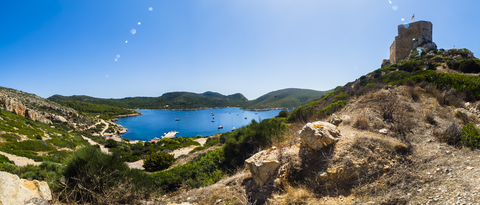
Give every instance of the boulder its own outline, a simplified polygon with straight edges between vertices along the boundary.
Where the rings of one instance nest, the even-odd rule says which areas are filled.
[[[36,111],[32,110],[27,108],[25,111],[25,116],[32,120],[36,120],[38,115]]]
[[[385,129],[381,129],[380,128],[379,133],[384,134],[388,134],[388,129],[387,129],[383,128]]]
[[[351,117],[347,115],[343,115],[339,118],[343,121],[346,121],[351,119]]]
[[[318,122],[308,123],[304,126],[300,132],[301,140],[304,145],[306,145],[312,149],[317,150],[335,143],[338,141],[341,136],[340,131],[337,126],[327,122],[317,121]]]
[[[390,66],[392,64],[390,60],[389,59],[385,59],[383,60],[382,61],[381,68]]]
[[[332,117],[329,122],[334,125],[337,126],[338,126],[342,123],[342,119],[337,116],[334,114],[332,114]]]
[[[463,57],[461,55],[457,55],[452,58],[457,61],[462,60],[463,60]]]
[[[55,114],[54,119],[62,122],[67,122],[67,121],[63,116],[56,115]]]
[[[5,172],[0,172],[0,205],[15,205],[20,204],[33,203],[33,201],[43,201],[41,200],[31,200],[37,198],[49,201],[52,200],[52,195],[48,185],[45,181],[40,182],[36,180],[31,181],[23,179],[21,179],[16,175]]]
[[[253,157],[248,158],[245,162],[253,177],[253,178],[257,185],[261,186],[274,174],[276,170],[282,163],[278,160],[278,152],[274,151],[277,148],[272,148],[270,149],[261,151],[252,156]]]

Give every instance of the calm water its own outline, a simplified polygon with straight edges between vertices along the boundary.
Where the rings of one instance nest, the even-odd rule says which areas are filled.
[[[214,109],[181,111],[176,110],[165,111],[167,110],[138,110],[144,115],[122,118],[115,122],[130,130],[122,136],[131,140],[150,140],[156,137],[160,138],[165,132],[174,131],[180,132],[175,136],[183,136],[187,137],[199,135],[208,136],[223,132],[229,132],[233,127],[238,128],[247,125],[253,120],[258,122],[263,119],[272,118],[278,115],[281,110],[257,111],[246,111],[235,108],[218,108]],[[175,117],[181,120],[175,122]],[[221,125],[224,129],[217,129]],[[212,122],[212,117],[214,117],[215,122]],[[210,115],[213,111],[214,116]]]

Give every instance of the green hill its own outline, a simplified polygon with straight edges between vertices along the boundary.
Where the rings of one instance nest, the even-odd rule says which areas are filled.
[[[319,91],[304,89],[289,88],[287,89],[279,90],[268,93],[254,100],[248,102],[247,106],[244,108],[251,109],[275,108],[297,107],[308,103],[314,100],[319,99],[333,90],[325,91]]]
[[[256,100],[250,101],[239,93],[226,96],[219,93],[209,91],[204,93],[199,94],[188,92],[172,92],[166,93],[159,97],[130,97],[119,99],[104,99],[81,95],[66,96],[54,95],[48,98],[48,100],[59,103],[73,100],[93,103],[125,108],[136,109],[196,109],[216,107],[240,107],[248,109],[274,108],[285,107],[296,107],[310,102],[332,91],[318,91],[302,89],[295,89],[291,88],[277,91],[274,91],[262,96]]]

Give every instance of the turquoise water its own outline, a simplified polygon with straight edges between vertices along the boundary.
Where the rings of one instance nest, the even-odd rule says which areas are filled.
[[[181,111],[175,110],[138,110],[144,115],[122,118],[115,122],[130,130],[122,136],[131,140],[152,140],[155,136],[159,138],[169,131],[175,131],[179,132],[176,136],[190,137],[199,135],[208,136],[223,132],[229,132],[233,127],[238,128],[247,125],[253,120],[258,122],[261,120],[276,117],[281,110],[257,111],[245,111],[238,108],[217,108],[213,109]],[[223,129],[218,129],[219,126],[223,126]],[[174,121],[177,117],[180,121]]]

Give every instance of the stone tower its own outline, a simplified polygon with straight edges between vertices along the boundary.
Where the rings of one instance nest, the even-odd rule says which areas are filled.
[[[408,58],[413,48],[421,48],[422,53],[426,53],[432,50],[436,50],[436,44],[432,41],[432,37],[433,23],[426,21],[419,21],[408,24],[404,24],[398,25],[398,36],[396,36],[390,48],[390,62],[393,63],[400,59]]]

